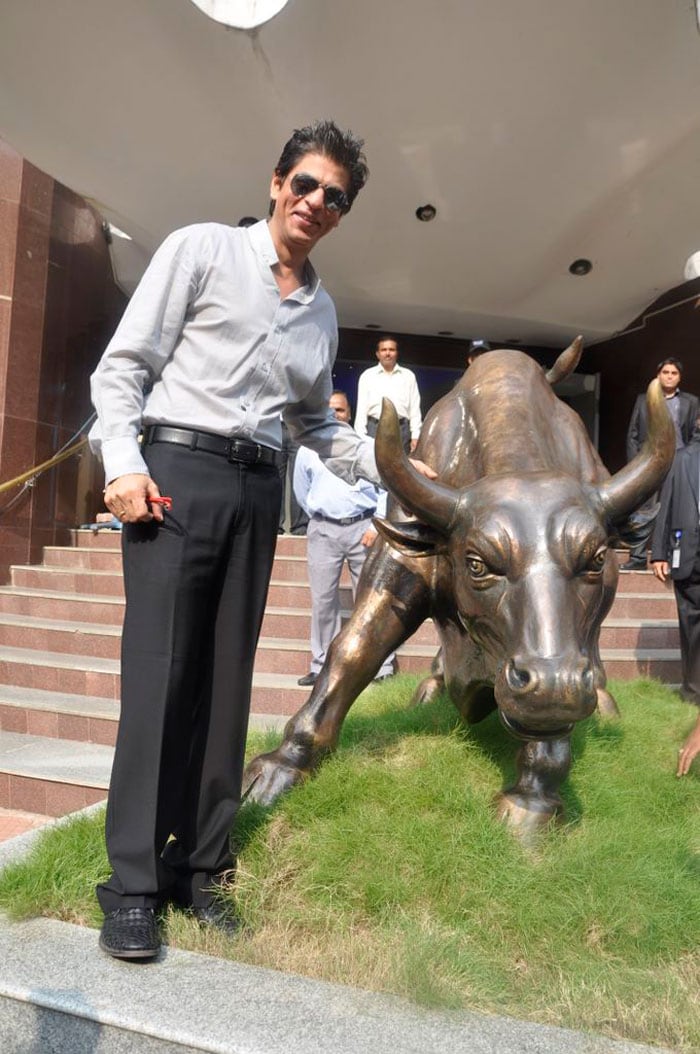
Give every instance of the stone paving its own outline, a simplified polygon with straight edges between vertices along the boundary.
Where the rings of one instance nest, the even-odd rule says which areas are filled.
[[[25,832],[42,826],[52,821],[52,817],[39,814],[31,813],[4,808],[0,808],[0,842],[4,842]]]

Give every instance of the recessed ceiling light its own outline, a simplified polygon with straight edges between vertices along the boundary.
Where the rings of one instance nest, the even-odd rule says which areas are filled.
[[[373,330],[378,330],[383,328],[380,324],[370,323],[366,324],[365,323],[365,328]]]
[[[446,330],[440,330],[442,331],[438,331],[437,335],[446,337],[454,335],[454,331]]]
[[[191,1],[211,19],[230,27],[246,30],[254,29],[268,21],[281,11],[289,0],[193,0]]]
[[[592,269],[592,262],[586,258],[579,258],[572,262],[568,269],[571,274],[577,276],[585,276],[589,274]]]
[[[437,216],[437,208],[430,203],[417,207],[415,214],[418,220],[422,222],[430,222]]]
[[[684,277],[686,281],[689,281],[700,277],[700,252],[697,251],[691,254],[686,262],[684,270]]]

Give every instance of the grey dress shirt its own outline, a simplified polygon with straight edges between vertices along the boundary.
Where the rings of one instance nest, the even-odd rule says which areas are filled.
[[[142,426],[161,423],[248,439],[280,450],[282,414],[294,439],[316,450],[331,470],[352,483],[359,476],[378,482],[372,442],[360,438],[347,424],[337,421],[328,406],[332,388],[331,369],[337,349],[337,324],[334,306],[309,262],[306,266],[306,283],[282,300],[272,269],[278,260],[266,220],[246,229],[212,223],[195,225],[173,232],[157,250],[91,380],[92,398],[99,418],[90,435],[91,447],[102,456],[107,482],[126,473],[148,473],[137,439]]]

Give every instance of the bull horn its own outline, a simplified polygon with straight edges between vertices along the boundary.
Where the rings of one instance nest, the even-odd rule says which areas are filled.
[[[659,488],[670,468],[675,454],[676,442],[675,429],[659,381],[655,378],[648,387],[646,402],[649,426],[647,439],[637,456],[607,481],[597,487],[608,521],[615,524],[637,508]]]
[[[580,334],[574,340],[558,357],[554,364],[546,373],[546,378],[550,385],[553,385],[567,377],[575,370],[579,362],[583,348],[583,338]]]
[[[447,533],[451,527],[459,499],[459,491],[428,479],[416,471],[405,454],[401,440],[399,422],[395,407],[389,399],[384,398],[375,440],[375,456],[381,478],[388,491],[410,512],[422,522],[434,527],[442,533]]]

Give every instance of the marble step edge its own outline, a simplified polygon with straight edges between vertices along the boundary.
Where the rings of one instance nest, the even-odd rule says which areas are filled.
[[[54,1050],[68,1050],[69,1036],[81,1050],[92,1049],[98,1034],[100,1049],[140,1052],[161,1049],[222,1054],[308,1054],[329,1049],[338,1054],[355,1054],[359,1050],[390,1050],[395,1054],[434,1054],[446,1050],[478,1054],[498,1050],[506,1054],[524,1050],[555,1054],[563,1050],[578,1054],[595,1049],[600,1054],[639,1054],[658,1049],[549,1025],[472,1012],[423,1009],[403,999],[165,946],[156,966],[141,968],[115,961],[97,951],[97,931],[70,923],[38,918],[16,923],[0,916],[0,1029],[9,1041],[21,1037],[28,1050],[41,1035]],[[25,842],[14,851],[21,854],[30,843],[25,835]]]
[[[80,633],[92,633],[96,635],[118,637],[121,633],[121,626],[115,624],[87,622],[69,619],[54,619],[47,616],[39,616],[27,614],[16,614],[0,611],[0,625]],[[646,617],[636,618],[609,617],[604,620],[603,627],[617,629],[634,629],[673,628],[677,626],[677,618]],[[265,615],[308,619],[310,614],[308,610],[296,608],[268,606]],[[260,637],[260,643],[281,641],[285,640],[291,643],[303,643],[292,638]],[[348,619],[352,613],[350,609],[341,610],[341,619]],[[432,619],[426,619],[420,626],[432,626]],[[73,599],[72,595],[64,595]]]
[[[0,772],[7,775],[58,783],[69,783],[76,786],[90,787],[107,791],[114,751],[112,747],[81,741],[68,740],[0,730]]]
[[[34,649],[6,646],[0,646],[0,662],[73,669],[98,673],[119,674],[119,660]],[[661,661],[677,660],[680,656],[680,648],[616,648],[600,649],[603,661],[643,659]],[[261,638],[258,648],[285,650],[302,650],[307,653],[309,649],[308,641],[293,641],[281,639]],[[435,647],[430,645],[409,645],[401,646],[398,651],[399,655],[403,654],[431,659],[435,652]]]

